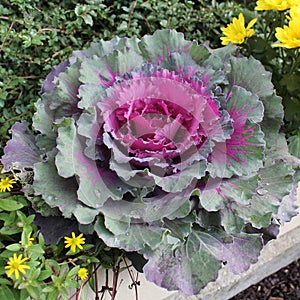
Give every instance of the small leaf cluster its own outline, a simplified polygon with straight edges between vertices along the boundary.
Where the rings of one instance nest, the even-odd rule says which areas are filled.
[[[35,300],[75,299],[76,296],[87,282],[79,279],[78,272],[80,268],[86,268],[88,271],[88,279],[91,287],[95,290],[98,283],[93,276],[95,271],[101,266],[107,269],[112,269],[123,259],[123,252],[115,249],[111,249],[102,243],[97,242],[97,247],[91,244],[84,244],[82,250],[77,249],[75,252],[65,249],[62,239],[57,245],[51,244],[49,245],[45,244],[45,240],[37,225],[34,224],[35,215],[30,213],[30,208],[27,201],[23,195],[15,188],[10,192],[0,192],[0,199],[0,295],[0,299],[24,300],[29,298]],[[16,279],[15,274],[8,276],[6,266],[8,261],[15,253],[17,256],[22,255],[26,260],[23,264],[29,267],[25,269],[25,274],[20,273],[19,279]],[[69,293],[73,289],[73,295]]]

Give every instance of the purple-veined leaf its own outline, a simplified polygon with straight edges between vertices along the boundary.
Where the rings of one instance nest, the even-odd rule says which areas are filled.
[[[40,155],[42,154],[36,145],[35,137],[29,129],[26,121],[22,122],[23,123],[16,122],[11,129],[12,139],[8,141],[7,145],[4,149],[4,156],[2,156],[1,161],[4,167],[4,170],[8,171],[12,169],[21,170],[25,168],[33,168],[33,165],[41,160]]]
[[[169,290],[177,289],[186,294],[192,295],[197,293],[209,282],[215,280],[222,263],[226,263],[227,268],[232,272],[237,274],[247,270],[252,263],[256,262],[262,245],[262,241],[259,235],[248,235],[244,233],[230,235],[223,231],[214,229],[207,231],[203,231],[198,229],[194,229],[185,242],[178,245],[173,245],[169,244],[165,241],[159,248],[154,251],[146,251],[145,256],[149,261],[144,268],[144,271],[147,279]]]
[[[237,57],[231,57],[231,70],[229,76],[230,86],[240,86],[249,91],[260,98],[271,96],[274,92],[274,87],[271,81],[271,73],[266,71],[262,64],[257,60],[252,57],[248,58],[244,57],[235,58]]]
[[[233,175],[239,175],[237,176],[248,175],[257,171],[262,165],[262,161],[264,157],[264,146],[265,148],[264,134],[257,123],[261,121],[263,116],[263,106],[256,96],[237,86],[233,86],[230,97],[227,101],[226,107],[230,116],[233,121],[233,132],[230,138],[224,142],[220,143],[216,143],[211,156],[211,162],[208,168],[211,176],[222,178],[229,178]]]

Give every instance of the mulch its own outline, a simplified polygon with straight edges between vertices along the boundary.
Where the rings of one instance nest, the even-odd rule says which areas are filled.
[[[256,284],[251,286],[247,289],[229,300],[300,300],[300,259],[299,259],[287,266],[281,269],[277,272],[264,279],[260,282]]]

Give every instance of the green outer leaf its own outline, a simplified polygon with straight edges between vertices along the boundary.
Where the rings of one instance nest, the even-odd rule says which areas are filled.
[[[206,47],[205,47],[202,45],[198,45],[194,42],[193,42],[190,48],[188,53],[190,54],[192,58],[196,63],[201,65],[202,62],[210,56],[210,54]]]
[[[236,214],[246,222],[250,222],[254,227],[259,228],[266,227],[270,225],[272,219],[272,215],[277,213],[280,205],[284,196],[288,195],[293,186],[293,176],[294,172],[291,166],[282,161],[277,161],[276,164],[270,164],[269,166],[267,161],[265,168],[259,170],[258,175],[260,180],[254,196],[251,200],[251,205],[243,205],[233,201],[230,205],[232,213]]]
[[[281,103],[281,98],[274,94],[270,96],[263,99],[265,110],[264,119],[262,123],[262,129],[265,134],[265,138],[267,146],[266,149],[266,155],[271,162],[272,160],[274,164],[278,159],[286,161],[289,164],[299,168],[300,166],[300,160],[295,157],[290,155],[284,133],[278,132],[281,127],[283,123],[283,117],[284,113],[282,104]]]
[[[109,246],[124,249],[128,251],[139,251],[144,248],[149,247],[152,249],[156,248],[161,243],[163,232],[166,231],[155,224],[147,224],[136,221],[136,223],[131,223],[130,226],[126,232],[122,234],[115,235],[106,228],[104,224],[104,218],[101,216],[99,216],[95,224],[95,230],[100,238]],[[118,220],[117,219],[113,226],[121,226],[121,223],[118,224]],[[115,227],[115,232],[117,229],[120,233],[124,230],[124,226],[120,231],[118,227]],[[109,225],[112,226],[112,224]]]
[[[40,98],[35,104],[36,111],[34,114],[32,119],[34,128],[43,134],[44,134],[50,139],[55,138],[55,134],[52,127],[53,121],[53,112],[46,108],[45,103],[44,104]]]
[[[191,295],[196,294],[209,282],[216,280],[221,263],[218,261],[209,253],[202,248],[195,248],[190,240],[186,244],[188,245],[181,244],[173,250],[171,245],[165,243],[158,248],[155,252],[146,252],[146,257],[149,261],[144,268],[144,270],[147,280],[154,282],[156,284],[169,290],[179,290],[186,294]]]
[[[45,201],[51,207],[58,207],[65,217],[70,218],[73,212],[76,207],[77,201],[77,196],[76,192],[78,187],[78,183],[74,177],[67,179],[61,177],[57,174],[57,170],[54,161],[54,154],[49,154],[49,158],[47,162],[36,163],[34,167],[34,181],[33,186],[36,195],[42,195],[42,197]]]
[[[73,52],[73,56],[70,59],[71,63],[79,58],[79,59],[83,59],[90,58],[94,56],[103,57],[111,53],[115,50],[121,50],[125,48],[129,48],[133,50],[137,53],[141,53],[138,47],[138,43],[139,39],[137,37],[127,38],[128,37],[121,38],[117,36],[116,36],[111,39],[112,40],[104,41],[106,40],[101,40],[98,42],[93,42],[87,50],[83,51],[77,51]]]
[[[96,143],[99,133],[101,125],[101,121],[102,117],[101,117],[100,113],[97,113],[97,107],[92,107],[94,108],[90,108],[88,113],[82,113],[80,117],[77,122],[78,130],[78,134],[87,138],[85,143],[87,147],[84,150],[85,155],[93,160],[96,160],[96,146],[95,148]]]
[[[74,125],[74,121],[72,118],[68,118],[69,124],[63,127],[58,128],[57,146],[58,152],[55,158],[55,163],[57,167],[59,175],[65,178],[73,177],[76,173],[75,168],[76,163],[75,160],[75,153],[81,149],[81,145],[77,139],[77,133],[76,129]]]
[[[32,168],[34,164],[40,160],[40,152],[36,145],[35,137],[32,131],[28,129],[28,124],[25,120],[22,123],[16,122],[12,127],[10,131],[12,135],[12,139],[8,141],[6,146],[4,149],[4,154],[1,158],[1,162],[4,167],[3,171],[9,171],[12,169],[17,170],[24,171],[24,168]]]
[[[297,209],[298,208],[296,204],[297,198],[297,185],[296,183],[293,189],[290,193],[290,194],[283,197],[281,204],[276,215],[274,216],[280,223],[282,226],[285,222],[289,222],[292,218],[298,214]]]
[[[239,49],[240,48],[236,45],[232,44],[228,44],[227,46],[222,46],[218,48],[212,49],[213,48],[209,48],[209,53],[210,51],[211,55],[209,58],[210,59],[212,55],[213,56],[219,57],[223,62],[226,61],[226,63],[230,60],[233,55],[234,57]],[[215,57],[213,57],[213,60],[215,60]]]
[[[205,175],[207,164],[205,160],[197,161],[193,164],[180,172],[180,173],[165,177],[157,176],[150,172],[150,176],[154,178],[156,185],[160,186],[164,191],[174,193],[180,192],[189,187],[194,183],[195,187],[195,179],[201,179]]]
[[[234,201],[241,204],[248,205],[251,199],[255,193],[258,183],[258,175],[248,177],[242,177],[222,180],[218,178],[216,179],[210,179],[207,183],[205,189],[201,193],[199,198],[202,206],[208,211],[216,211],[224,208],[228,202]]]
[[[154,201],[152,198],[143,198],[143,195],[136,196],[132,201],[128,201],[124,200],[115,201],[110,199],[107,201],[105,203],[101,209],[102,213],[111,218],[117,220],[123,217],[130,217],[134,219],[141,220],[144,222],[154,222],[160,220],[164,217],[170,217],[170,219],[174,219],[176,217],[182,217],[186,216],[189,212],[188,208],[190,204],[189,202],[190,194],[192,193],[192,189],[188,189],[182,192],[173,194],[174,193],[162,193],[160,197]],[[179,213],[177,216],[174,215],[176,211]],[[137,189],[137,194],[139,191]]]
[[[79,91],[79,95],[81,99],[78,103],[78,107],[82,109],[88,109],[92,107],[96,107],[98,102],[99,102],[106,97],[106,88],[98,84],[92,83],[85,83],[80,86]],[[101,120],[100,116],[99,117]]]
[[[119,235],[128,232],[130,225],[130,218],[122,217],[124,218],[118,219],[114,219],[110,218],[107,216],[105,216],[105,219],[104,223],[106,228],[115,235]]]
[[[230,114],[236,112],[242,119],[246,119],[254,123],[258,123],[262,121],[264,114],[264,108],[263,104],[256,95],[248,91],[244,88],[237,85],[232,87],[232,95],[228,100],[226,106],[226,110],[228,110]]]
[[[210,212],[213,211],[217,211],[223,208],[224,208],[225,203],[224,198],[220,192],[215,189],[205,189],[201,194],[199,198],[200,198],[200,202],[202,207],[206,210]]]
[[[263,166],[264,152],[265,145],[264,134],[259,125],[247,121],[244,127],[246,133],[242,135],[237,134],[236,136],[232,135],[232,145],[230,140],[224,143],[216,143],[212,153],[212,161],[208,165],[208,171],[212,177],[227,178],[234,176],[247,176],[255,172]],[[240,146],[235,143],[238,138],[244,138],[246,145],[244,146]]]
[[[80,85],[79,76],[80,76],[79,69],[82,63],[78,60],[68,67],[56,77],[54,79],[54,83],[56,84],[56,88],[48,101],[49,108],[55,111],[55,118],[56,120],[62,117],[66,117],[71,116],[76,113],[77,109],[77,104],[79,100],[78,95],[78,90]]]
[[[199,243],[200,247],[204,248],[210,253],[218,260],[226,262],[226,266],[229,270],[235,274],[238,274],[247,270],[251,265],[257,261],[260,251],[262,247],[262,240],[260,235],[248,234],[245,233],[229,234],[222,230],[216,229],[211,229],[213,230],[203,232],[199,231],[195,231],[191,234],[195,237],[193,240],[195,247],[197,248]]]
[[[183,241],[184,241],[187,236],[191,233],[192,228],[192,224],[195,222],[196,218],[194,214],[190,214],[184,218],[177,218],[173,220],[170,220],[166,218],[163,219],[164,223],[163,226],[169,230],[170,230],[170,234],[177,238],[178,238]]]
[[[293,185],[293,180],[292,176],[294,172],[291,166],[282,161],[277,161],[275,165],[267,161],[265,168],[259,170],[257,175],[250,177],[235,178],[221,181],[213,180],[209,181],[205,190],[200,193],[200,204],[208,211],[220,211],[221,217],[221,223],[228,232],[238,232],[249,222],[255,227],[260,228],[269,226],[273,215],[276,214],[284,197],[288,195]]]
[[[165,58],[171,53],[176,52],[182,53],[189,50],[193,43],[184,39],[184,35],[173,30],[158,30],[152,35],[147,35],[142,38],[139,44],[142,54],[147,60],[151,62],[156,63]]]
[[[97,214],[99,213],[97,209],[88,207],[87,206],[83,206],[79,204],[77,204],[77,205],[73,212],[74,215],[77,219],[80,224],[89,224],[93,222]]]
[[[231,233],[240,233],[244,227],[245,225],[245,221],[241,218],[240,218],[236,212],[237,211],[232,211],[232,209],[230,205],[225,207],[224,207],[220,213],[221,215],[221,223],[224,228],[226,232]]]
[[[228,76],[230,86],[240,86],[244,88],[252,93],[256,95],[260,98],[270,96],[274,93],[274,89],[273,85],[271,81],[271,73],[266,71],[262,64],[257,60],[252,57],[248,58],[242,57],[231,57],[231,70]]]
[[[130,48],[125,48],[121,50],[115,50],[111,53],[103,57],[94,56],[89,59],[84,60],[81,66],[80,73],[80,81],[85,84],[98,84],[109,85],[115,81],[115,76],[124,74],[136,68],[141,66],[144,60],[134,49]]]

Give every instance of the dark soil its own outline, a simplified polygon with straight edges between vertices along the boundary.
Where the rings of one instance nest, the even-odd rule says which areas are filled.
[[[300,300],[300,258],[298,260],[285,267],[281,269],[277,272],[264,279],[260,282],[255,285],[250,286],[250,287],[229,300]]]

